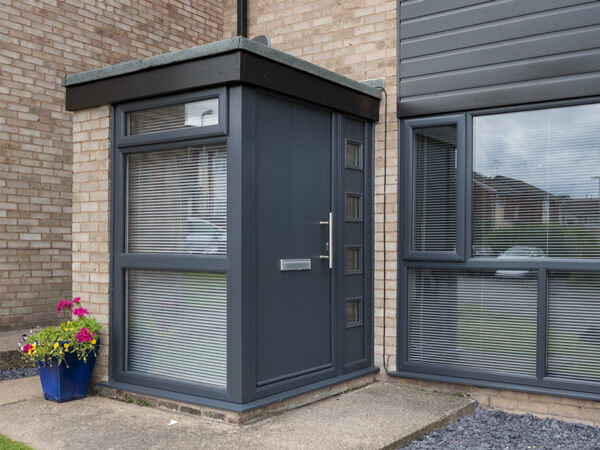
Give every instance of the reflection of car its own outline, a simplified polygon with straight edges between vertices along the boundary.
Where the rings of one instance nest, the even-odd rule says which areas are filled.
[[[204,219],[190,219],[188,222],[188,234],[186,237],[186,247],[188,253],[219,254],[226,254],[227,238],[225,229]]]
[[[485,246],[481,245],[473,245],[472,248],[472,255],[475,256],[493,256],[495,255],[494,250],[490,247]]]
[[[535,257],[541,257],[545,256],[543,250],[537,247],[519,246],[513,246],[498,256],[497,259],[523,260]],[[527,270],[497,270],[495,275],[501,277],[526,277],[531,271]]]

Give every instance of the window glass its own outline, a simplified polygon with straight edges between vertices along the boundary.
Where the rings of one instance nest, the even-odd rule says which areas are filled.
[[[127,370],[195,382],[225,388],[227,379],[227,279],[225,274],[136,270],[128,270],[126,295],[127,307]]]
[[[360,272],[360,248],[346,248],[346,272]]]
[[[346,219],[351,220],[361,220],[360,201],[360,195],[347,194],[346,199]]]
[[[134,135],[192,127],[202,127],[218,125],[219,102],[217,98],[203,100],[184,104],[179,104],[147,109],[127,113],[127,135]]]
[[[356,324],[360,322],[360,299],[350,300],[346,302],[346,323],[349,325]]]
[[[456,200],[457,194],[456,179],[457,159],[456,138],[456,125],[434,127],[418,128],[413,131],[414,152],[413,157],[413,175],[414,179],[413,192],[413,226],[412,249],[419,251],[456,251]]]
[[[547,345],[548,375],[560,378],[596,381],[600,381],[600,275],[596,273],[574,272],[550,272],[548,279],[548,330]]]
[[[506,258],[556,257],[571,258],[600,258],[600,104],[595,104],[474,117],[473,204],[473,255]]]
[[[510,271],[478,272],[447,270],[409,269],[408,300],[409,309],[408,320],[408,361],[450,366],[471,367],[532,376],[536,375],[537,297],[537,277],[534,271]]]
[[[353,168],[362,168],[361,159],[361,145],[359,144],[348,142],[346,145],[346,166]]]
[[[225,147],[221,145],[214,145],[165,151],[128,154],[127,238],[127,248],[130,253],[160,253],[227,254],[227,192],[226,188],[227,172],[227,156]]]

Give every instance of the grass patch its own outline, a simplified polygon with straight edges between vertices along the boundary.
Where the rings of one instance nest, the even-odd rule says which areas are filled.
[[[14,441],[2,435],[0,435],[0,450],[34,450],[30,447],[25,444],[20,442]]]
[[[136,403],[139,406],[145,407],[152,406],[152,403],[144,399],[138,399]]]

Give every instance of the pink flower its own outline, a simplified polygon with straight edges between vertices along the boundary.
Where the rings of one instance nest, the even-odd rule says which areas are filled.
[[[70,310],[72,307],[72,302],[68,300],[64,299],[63,299],[61,300],[60,300],[57,306],[57,313],[59,313],[64,309]]]
[[[24,349],[22,349],[24,353],[28,353],[33,347],[31,344],[27,344],[22,348]]]
[[[95,336],[95,334],[85,327],[82,327],[80,331],[77,333],[76,337],[79,343],[80,342],[89,342],[93,340]]]
[[[89,314],[89,312],[84,308],[78,308],[73,310],[73,314],[79,317],[82,317],[87,314],[88,316]]]
[[[75,297],[72,302],[75,303],[79,303],[80,301],[80,297]]]

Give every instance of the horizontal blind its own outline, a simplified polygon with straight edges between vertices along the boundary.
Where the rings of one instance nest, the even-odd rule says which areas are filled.
[[[527,247],[539,255],[566,258],[600,258],[600,150],[600,104],[594,104],[474,117],[473,227],[473,255],[511,257],[507,251],[516,246]]]
[[[190,127],[202,127],[218,124],[218,109],[219,107],[218,98],[214,98],[183,104],[178,104],[154,108],[140,110],[127,113],[127,135],[134,135],[150,133],[161,131],[173,130]]]
[[[600,273],[568,272],[562,273],[550,271],[548,279],[548,308],[547,367],[548,375],[562,378],[595,381],[600,381]]]
[[[127,270],[127,308],[128,312],[127,335],[127,370],[135,371],[225,388],[227,379],[227,353],[226,349],[227,301],[226,275],[202,273],[135,270]]]
[[[493,272],[476,272],[448,270],[409,269],[408,297],[409,311],[408,325],[409,329],[408,360],[412,362],[428,363],[448,366],[471,367],[509,373],[534,376],[536,372],[536,345],[537,279],[534,273],[512,278],[499,277]]]
[[[412,249],[419,251],[456,251],[456,198],[457,192],[456,181],[456,126],[441,126],[415,129],[413,134],[414,148],[413,227]]]
[[[132,253],[217,254],[226,254],[227,244],[227,158],[225,146],[213,145],[165,151],[136,153],[128,155],[127,238],[128,251]]]

